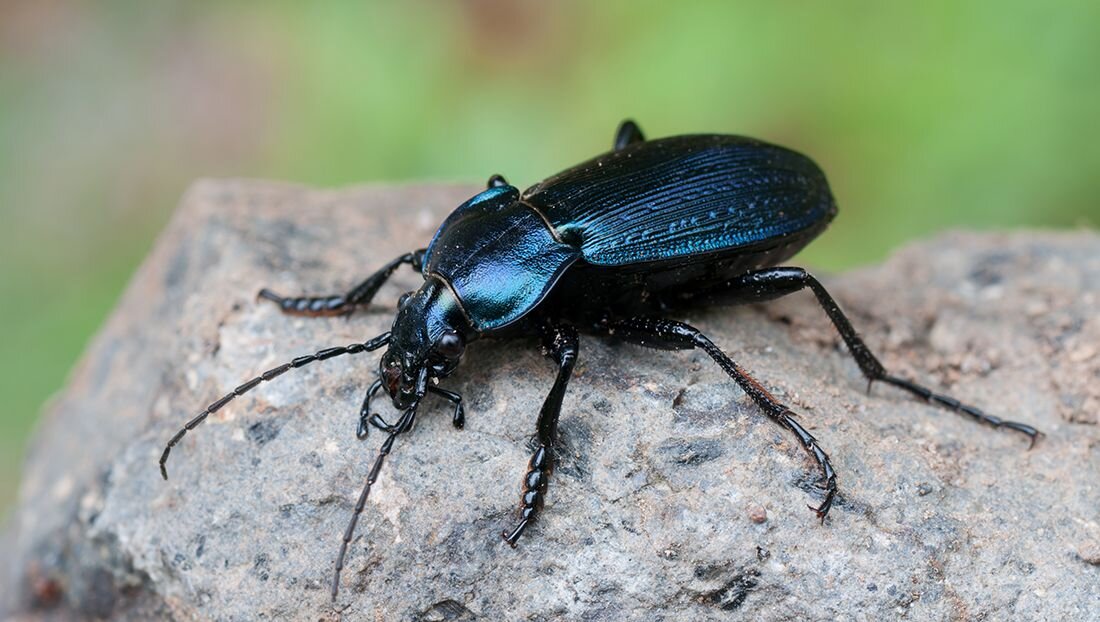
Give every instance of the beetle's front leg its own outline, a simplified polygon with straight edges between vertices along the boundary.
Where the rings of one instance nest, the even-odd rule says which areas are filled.
[[[366,392],[360,410],[356,435],[358,439],[363,440],[368,436],[368,426],[371,415],[370,410],[371,402],[382,386],[382,379],[376,379],[370,386]]]
[[[520,521],[511,532],[502,532],[503,539],[513,547],[529,524],[534,521],[544,502],[550,475],[554,465],[556,445],[557,427],[564,395],[574,367],[579,348],[578,332],[573,326],[560,325],[544,329],[543,342],[549,356],[558,364],[558,371],[555,381],[544,402],[538,417],[536,438],[538,445],[530,460],[524,480],[520,511]]]
[[[465,423],[465,419],[464,408],[462,404],[462,396],[452,391],[445,390],[435,386],[429,386],[428,391],[445,399],[452,403],[454,407],[452,418],[452,423],[455,428],[462,429]]]
[[[314,296],[284,297],[265,288],[260,291],[258,296],[276,303],[284,313],[291,315],[314,316],[333,316],[348,314],[357,307],[368,305],[381,287],[401,265],[408,264],[420,271],[426,250],[421,249],[403,255],[392,260],[351,290],[345,294]]]
[[[357,437],[361,440],[368,436],[368,426],[372,426],[386,433],[392,432],[393,426],[385,421],[379,414],[370,412],[370,404],[374,397],[381,387],[383,381],[379,379],[374,382],[367,391],[360,410]],[[452,403],[454,407],[452,422],[455,428],[462,429],[465,423],[464,408],[462,404],[462,398],[459,394],[433,386],[428,386],[426,391],[440,396]]]

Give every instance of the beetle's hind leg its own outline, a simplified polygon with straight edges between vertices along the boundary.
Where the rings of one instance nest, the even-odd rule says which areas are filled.
[[[574,367],[579,348],[578,333],[574,327],[566,325],[544,328],[543,341],[548,354],[558,365],[558,372],[554,383],[542,406],[538,417],[536,438],[538,445],[529,462],[528,470],[524,478],[520,509],[520,521],[510,532],[505,531],[501,534],[505,541],[513,547],[530,523],[535,520],[544,502],[549,478],[555,462],[557,427],[564,395]]]
[[[833,503],[837,492],[837,479],[828,457],[815,438],[793,418],[794,413],[774,396],[696,328],[681,322],[671,320],[639,317],[610,321],[604,326],[614,337],[645,346],[661,349],[701,349],[725,371],[765,413],[780,425],[794,433],[803,447],[815,460],[822,472],[825,495],[823,501],[816,507],[811,506],[823,523]]]
[[[881,381],[907,391],[931,403],[936,404],[990,426],[1018,431],[1028,436],[1032,446],[1041,434],[1037,429],[1031,426],[991,415],[947,395],[935,392],[910,380],[889,374],[857,333],[835,300],[815,278],[804,270],[796,267],[775,267],[755,271],[731,280],[720,287],[702,294],[703,298],[741,302],[756,302],[774,299],[808,288],[813,292],[819,304],[840,334],[853,358],[868,381],[868,391],[873,381]]]
[[[401,265],[408,264],[419,271],[424,260],[425,248],[402,255],[392,260],[347,293],[334,295],[285,297],[265,288],[260,291],[258,296],[276,303],[284,313],[291,315],[312,316],[334,316],[348,314],[356,308],[369,304],[381,287]]]
[[[622,122],[617,130],[614,142],[614,150],[617,151],[622,149],[629,145],[640,142],[644,142],[645,138],[638,125],[633,120],[627,119]]]

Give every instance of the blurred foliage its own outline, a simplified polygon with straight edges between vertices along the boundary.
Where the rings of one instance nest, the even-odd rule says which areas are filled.
[[[22,444],[43,401],[63,384],[67,371],[105,316],[188,184],[198,176],[248,176],[278,178],[325,186],[375,181],[447,179],[479,183],[497,171],[521,186],[608,148],[617,121],[631,115],[650,136],[706,131],[755,135],[811,154],[829,174],[842,209],[836,223],[806,254],[804,263],[832,270],[878,259],[902,241],[948,227],[1073,226],[1097,224],[1100,189],[1100,80],[1100,4],[1093,2],[1036,3],[1013,1],[891,3],[857,2],[424,2],[98,2],[6,1],[0,9],[0,243],[0,331],[0,508],[11,498]]]

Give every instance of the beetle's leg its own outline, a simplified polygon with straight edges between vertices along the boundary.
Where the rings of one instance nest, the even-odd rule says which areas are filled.
[[[544,502],[548,483],[555,459],[557,427],[564,395],[573,370],[579,348],[578,333],[574,327],[565,325],[544,328],[543,340],[547,355],[558,364],[558,372],[554,383],[542,406],[538,417],[536,438],[538,445],[529,462],[528,470],[524,478],[520,509],[520,521],[511,532],[503,531],[502,536],[507,543],[513,547],[529,524],[534,521]]]
[[[491,189],[499,187],[508,186],[509,184],[503,176],[499,174],[493,174],[489,179],[487,183],[487,188]]]
[[[391,432],[394,426],[390,425],[379,415],[370,413],[370,404],[376,393],[380,390],[382,383],[380,379],[373,382],[366,394],[360,410],[357,437],[362,440],[368,436],[368,424],[386,433]],[[465,421],[464,408],[462,404],[462,398],[459,394],[432,386],[428,386],[426,391],[439,395],[454,404],[453,418],[452,422],[455,427],[460,429],[464,427]]]
[[[368,421],[370,417],[370,404],[374,397],[382,386],[382,379],[376,379],[370,386],[366,392],[359,413],[359,419],[356,434],[360,440],[365,439],[368,435]]]
[[[347,354],[354,354],[375,350],[388,344],[391,333],[387,332],[371,340],[343,347],[326,348],[311,355],[301,356],[269,370],[237,387],[232,391],[209,405],[180,429],[168,442],[159,461],[160,470],[163,478],[167,479],[166,463],[172,450],[188,432],[200,425],[209,415],[217,411],[235,398],[245,394],[263,382],[270,381],[291,369],[298,368],[317,361]]]
[[[815,460],[822,471],[825,493],[824,501],[817,507],[810,506],[823,522],[828,513],[837,492],[836,476],[828,457],[815,438],[793,418],[794,413],[786,406],[780,402],[766,389],[697,329],[689,325],[673,320],[637,317],[629,319],[607,322],[606,328],[615,337],[645,346],[661,349],[701,349],[721,367],[769,417],[795,434],[804,448]]]
[[[428,392],[435,394],[449,401],[453,404],[454,408],[452,419],[453,426],[459,429],[463,429],[465,422],[464,408],[462,404],[462,397],[457,393],[439,388],[435,386],[428,386]]]
[[[864,376],[868,379],[868,390],[874,381],[881,381],[907,391],[929,402],[970,417],[978,422],[999,428],[1011,429],[1027,435],[1033,445],[1042,433],[1031,426],[990,415],[975,407],[943,394],[935,392],[910,380],[889,374],[857,333],[837,303],[819,282],[803,269],[795,267],[775,267],[752,272],[730,281],[713,294],[706,294],[718,298],[725,297],[735,299],[739,302],[752,302],[770,300],[807,288],[813,292],[820,305],[840,334]]]
[[[313,316],[330,316],[348,314],[357,307],[368,305],[380,288],[401,265],[410,264],[416,271],[421,269],[426,249],[421,249],[403,255],[392,260],[351,290],[345,294],[321,296],[284,297],[265,288],[260,291],[258,296],[276,303],[284,313],[292,315]]]
[[[614,142],[614,150],[618,151],[631,144],[639,142],[644,142],[645,139],[639,127],[633,120],[627,119],[622,122],[617,130]]]

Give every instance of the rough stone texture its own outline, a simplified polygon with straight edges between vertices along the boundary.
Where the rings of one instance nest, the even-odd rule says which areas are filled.
[[[378,298],[379,306],[346,320],[290,318],[253,299],[261,285],[289,293],[340,291],[392,256],[425,242],[444,214],[473,190],[467,187],[375,187],[330,192],[257,182],[204,182],[196,185],[65,390],[49,407],[29,454],[20,503],[7,532],[0,611],[20,620],[88,617],[201,619],[530,620],[882,620],[1078,620],[1100,616],[1100,238],[1091,233],[951,234],[903,249],[882,266],[824,280],[887,366],[1001,414],[1038,426],[1048,434],[1032,452],[1018,434],[993,431],[879,385],[871,394],[808,293],[766,305],[696,311],[687,316],[796,409],[832,456],[843,493],[824,527],[805,506],[818,500],[815,468],[794,440],[756,410],[739,389],[699,353],[653,352],[586,337],[561,424],[566,454],[553,482],[545,517],[513,551],[500,543],[499,531],[512,525],[537,407],[553,376],[532,341],[482,342],[471,348],[459,373],[444,385],[467,396],[468,427],[454,431],[444,402],[426,404],[416,430],[398,441],[351,546],[339,610],[329,607],[327,587],[339,538],[380,439],[355,440],[355,415],[362,392],[373,377],[378,354],[334,359],[287,375],[227,407],[186,439],[169,464],[172,480],[161,482],[155,462],[165,441],[193,412],[243,379],[297,354],[369,338],[390,326],[392,302],[419,277],[402,270]]]

